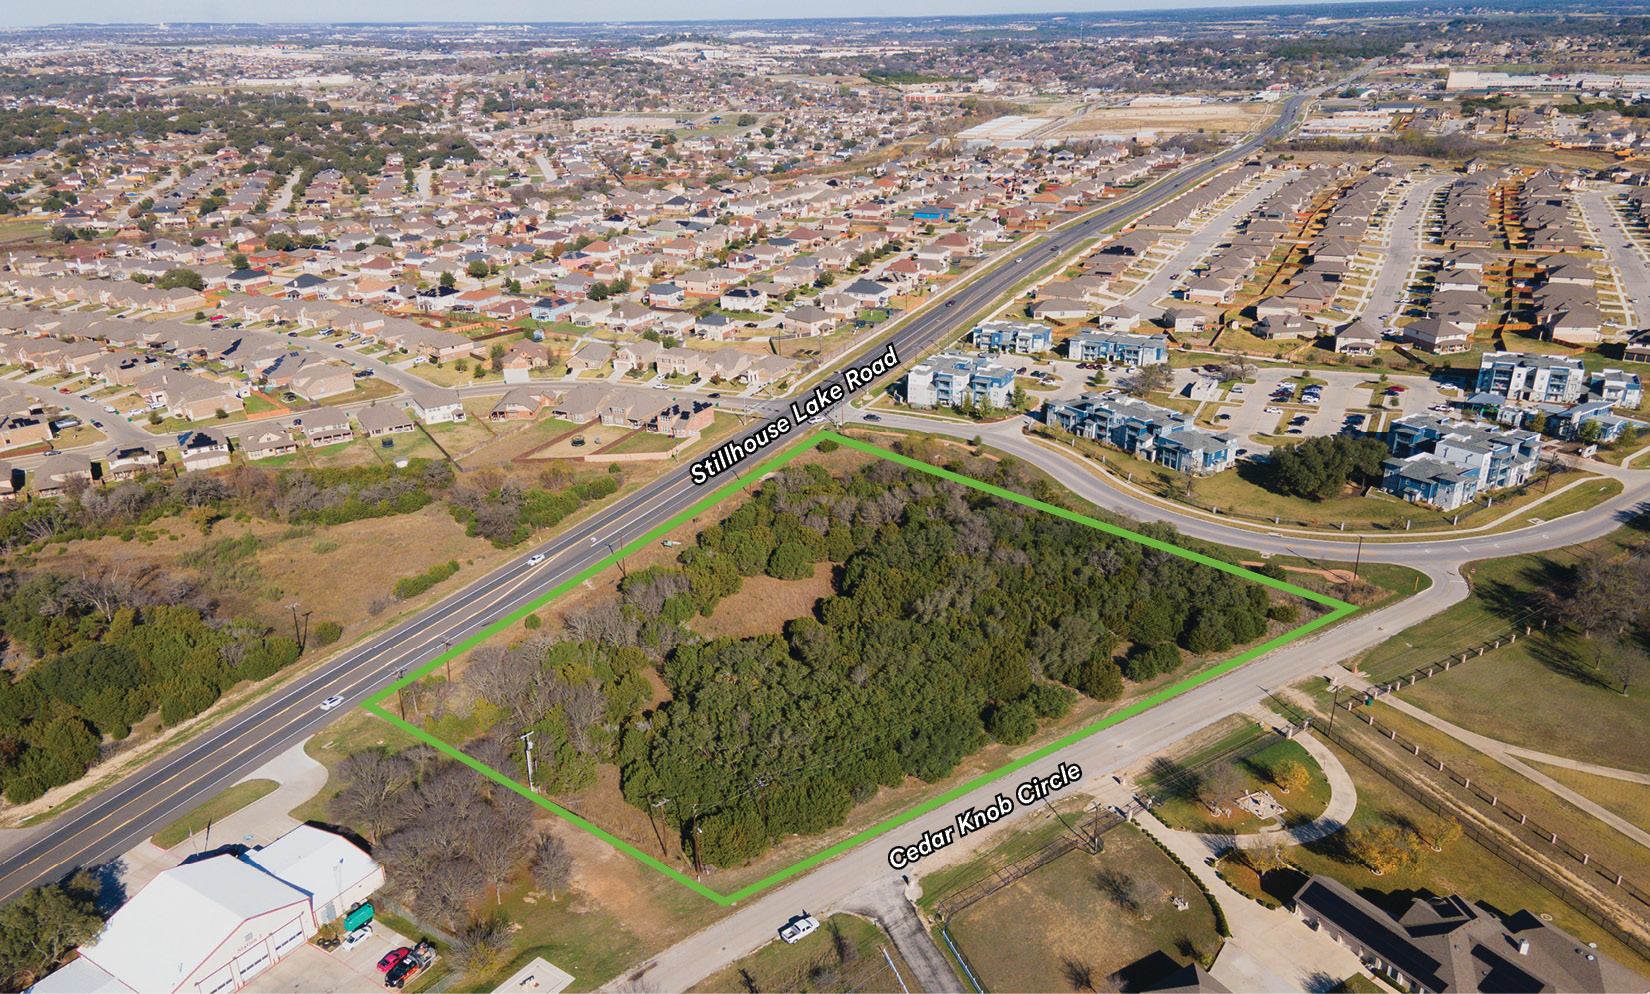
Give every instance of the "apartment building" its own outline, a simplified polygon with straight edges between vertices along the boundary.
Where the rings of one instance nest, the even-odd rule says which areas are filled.
[[[911,406],[928,408],[961,405],[971,402],[977,405],[1008,406],[1013,389],[1013,370],[996,362],[991,356],[983,354],[975,355],[953,352],[942,352],[912,367],[905,377],[906,402]]]
[[[1045,422],[1077,435],[1105,442],[1140,458],[1192,475],[1208,475],[1231,467],[1236,455],[1236,437],[1196,427],[1188,415],[1112,391],[1102,393],[1085,393],[1074,401],[1048,404],[1045,408]]]

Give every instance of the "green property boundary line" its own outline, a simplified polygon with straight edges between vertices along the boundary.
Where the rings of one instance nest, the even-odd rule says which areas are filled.
[[[690,507],[529,604],[524,605],[365,700],[363,708],[645,864],[720,905],[729,906],[931,812],[1000,777],[1040,761],[1073,744],[1184,693],[1315,630],[1334,623],[1358,610],[1357,606],[1108,523],[954,473],[830,431],[820,431],[812,441],[789,452],[775,454]],[[824,850],[726,895],[718,892],[466,754],[454,746],[389,712],[380,703],[451,659],[466,652],[623,559],[673,531],[682,524],[826,440],[914,469],[1168,553],[1333,608],[1329,613],[1255,647],[1207,671],[1178,682],[1012,762],[868,828]]]

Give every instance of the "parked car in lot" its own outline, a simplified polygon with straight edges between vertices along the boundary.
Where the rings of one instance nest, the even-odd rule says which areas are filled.
[[[1277,407],[1269,406],[1264,409],[1265,413],[1270,414],[1282,414],[1284,409]]]
[[[340,945],[341,950],[346,951],[352,950],[367,940],[373,933],[373,928],[370,923],[361,926],[346,934]]]
[[[391,951],[379,960],[377,965],[379,970],[386,973],[396,966],[412,951],[412,947],[401,947]]]

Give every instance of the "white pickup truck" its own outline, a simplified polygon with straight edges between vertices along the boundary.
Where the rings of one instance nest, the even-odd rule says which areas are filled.
[[[801,915],[795,916],[779,929],[779,935],[787,944],[792,944],[815,931],[820,927],[819,921],[804,911]]]

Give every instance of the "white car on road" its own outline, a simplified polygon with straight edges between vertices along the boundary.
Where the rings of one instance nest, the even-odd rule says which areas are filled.
[[[535,566],[545,561],[546,556],[542,553],[537,553],[527,558],[526,565],[530,567]]]
[[[319,709],[323,711],[329,711],[334,709],[344,703],[344,698],[340,695],[335,695],[326,699],[320,703]]]

